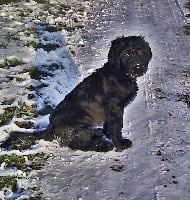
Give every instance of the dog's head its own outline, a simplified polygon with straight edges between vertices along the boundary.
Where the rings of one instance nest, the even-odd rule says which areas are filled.
[[[112,41],[111,47],[108,56],[108,63],[109,63],[118,70],[121,71],[131,78],[135,78],[141,76],[145,73],[146,73],[148,66],[148,64],[152,56],[151,48],[150,48],[149,44],[145,41],[143,37],[139,36],[131,36],[127,37],[124,37],[118,38]]]

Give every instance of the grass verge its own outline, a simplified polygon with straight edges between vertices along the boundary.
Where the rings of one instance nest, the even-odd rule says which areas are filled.
[[[23,60],[17,58],[13,58],[11,59],[5,59],[3,63],[1,64],[0,65],[1,68],[16,67],[16,66],[26,64]]]
[[[13,189],[11,190],[14,192],[18,191],[17,190],[17,181],[15,177],[13,176],[0,176],[0,189],[7,188]]]
[[[17,3],[22,1],[20,0],[0,0],[0,5],[12,3]]]
[[[1,114],[0,115],[0,124],[2,124],[7,123],[5,122],[11,119],[15,116],[18,117],[22,117],[26,116],[35,117],[36,115],[36,113],[34,105],[26,105],[26,103],[24,102],[18,102],[18,105],[17,106],[13,106],[7,107],[5,108],[3,113]]]

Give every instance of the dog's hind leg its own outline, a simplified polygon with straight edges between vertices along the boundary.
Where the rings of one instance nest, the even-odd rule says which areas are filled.
[[[100,130],[92,129],[88,128],[90,129],[86,129],[74,130],[77,132],[73,134],[77,136],[76,137],[72,137],[72,140],[69,141],[68,147],[74,150],[78,149],[79,150],[85,151],[89,151],[106,152],[112,150],[114,147],[113,143],[112,143],[104,138],[104,135],[102,131]]]

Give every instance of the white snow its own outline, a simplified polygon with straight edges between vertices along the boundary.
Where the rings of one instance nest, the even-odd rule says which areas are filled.
[[[71,91],[82,79],[80,70],[76,65],[71,54],[68,50],[68,47],[75,51],[77,46],[83,46],[84,44],[81,38],[80,29],[70,34],[64,30],[50,32],[43,30],[41,23],[43,21],[51,26],[64,22],[68,24],[73,22],[69,17],[73,16],[74,12],[70,13],[69,16],[61,15],[55,18],[54,14],[50,14],[44,9],[44,5],[37,4],[35,1],[25,2],[22,1],[15,6],[10,4],[1,6],[0,16],[8,22],[0,24],[1,28],[0,33],[2,37],[12,34],[11,37],[18,37],[18,40],[10,39],[10,41],[2,40],[2,44],[6,42],[6,49],[0,49],[0,64],[4,63],[5,59],[11,60],[16,58],[25,62],[25,64],[18,65],[11,67],[0,68],[0,87],[4,89],[0,89],[0,112],[2,115],[7,107],[19,106],[19,102],[24,102],[28,105],[35,105],[37,111],[41,110],[47,105],[55,108],[60,101],[64,99],[65,95]],[[0,143],[6,140],[9,134],[13,131],[33,133],[36,129],[41,130],[46,129],[49,123],[49,118],[50,114],[45,115],[39,115],[36,117],[31,117],[25,116],[21,118],[17,116],[13,116],[10,122],[6,123],[0,127]],[[31,192],[27,191],[27,187],[32,187],[32,180],[36,175],[35,171],[33,171],[29,174],[15,168],[6,168],[3,162],[0,167],[0,176],[6,176],[8,175],[17,177],[18,185],[18,193],[14,193],[9,190],[6,193],[4,190],[0,191],[0,199],[22,199],[31,197]],[[28,155],[43,152],[51,154],[51,149],[57,148],[57,143],[47,142],[43,140],[39,140],[30,149],[21,151],[17,150],[0,150],[0,155],[14,154],[27,156]],[[28,72],[23,71],[26,69],[30,69],[31,66],[39,67],[39,69],[52,74],[51,76],[42,77],[40,80],[32,80]],[[58,48],[46,51],[42,48],[38,48],[36,49],[31,46],[27,46],[28,43],[39,43],[46,46],[57,45]],[[33,126],[29,129],[21,128],[16,125],[15,121],[20,122],[28,121],[33,122]],[[39,89],[34,99],[29,99],[28,95],[36,93],[28,89],[31,85],[36,88],[42,84],[46,86]],[[75,12],[75,18],[80,18],[78,21],[84,23],[88,16],[83,16],[83,13]],[[60,11],[59,9],[63,10],[60,5],[53,8],[55,13]],[[82,4],[88,9],[88,3],[79,2]],[[26,16],[20,18],[20,14]],[[7,81],[7,77],[11,77],[9,81]],[[57,1],[53,2],[57,4]]]
[[[51,74],[52,72],[53,76],[45,77],[46,78],[39,81],[31,80],[28,73],[16,74],[11,77],[21,78],[25,81],[19,83],[15,81],[14,91],[13,93],[11,87],[7,88],[7,92],[14,97],[19,92],[22,97],[18,98],[19,99],[30,104],[35,104],[38,111],[46,105],[50,105],[54,108],[60,101],[64,99],[65,95],[75,87],[81,80],[81,76],[79,70],[74,62],[71,54],[67,49],[67,42],[65,39],[66,35],[66,31],[62,30],[62,31],[53,32],[43,31],[43,28],[39,25],[33,25],[39,33],[38,37],[38,41],[45,45],[52,44],[57,44],[61,47],[54,50],[48,52],[41,48],[38,48],[36,52],[34,49],[29,47],[27,51],[33,55],[35,54],[35,56],[30,56],[18,58],[25,61],[28,66],[39,66],[42,70],[46,70],[48,73],[48,67],[52,64],[58,64],[60,69],[52,69]],[[23,95],[21,94],[26,93],[25,87],[31,85],[31,83],[35,86],[39,85],[43,82],[47,87],[42,88],[39,92],[38,98],[36,98],[35,102],[28,100],[27,95]],[[49,114],[46,116],[39,116],[35,119],[32,119],[35,121],[34,124],[36,128],[42,129],[46,128],[49,122]],[[12,130],[17,131],[24,131],[16,126],[13,122],[9,124],[1,127],[1,132],[5,135]],[[24,43],[27,38],[28,37],[24,37],[24,32],[21,32],[20,36]],[[5,10],[12,13],[13,7],[5,6]],[[19,73],[20,69],[19,66],[15,66],[13,70]],[[15,55],[7,56],[7,59],[11,59],[16,57]],[[5,70],[5,73],[11,73],[9,68],[9,72],[5,69],[1,69],[2,71]],[[6,97],[4,89],[1,95]],[[21,92],[20,87],[24,88]],[[5,17],[2,11],[3,18]],[[14,104],[10,105],[14,107]],[[31,36],[29,39],[32,40]],[[28,24],[24,26],[27,27]],[[1,112],[3,111],[1,107]],[[32,3],[28,5],[32,5]],[[29,130],[25,130],[28,132]]]

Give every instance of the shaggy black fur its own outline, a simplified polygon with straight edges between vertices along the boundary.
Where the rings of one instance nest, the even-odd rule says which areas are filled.
[[[58,138],[60,145],[69,147],[72,149],[77,149],[85,151],[101,151],[105,152],[111,150],[115,147],[119,151],[128,148],[133,144],[129,139],[123,139],[121,131],[123,126],[123,117],[124,107],[132,101],[136,95],[138,88],[136,82],[136,78],[143,75],[147,70],[149,62],[152,56],[151,50],[147,42],[145,42],[143,38],[139,36],[131,36],[129,37],[124,37],[118,38],[112,41],[111,48],[108,55],[108,62],[101,68],[85,79],[72,91],[65,98],[56,108],[53,113],[50,120],[50,124],[48,128],[47,133],[54,137]],[[103,128],[98,128],[96,127],[103,124]]]

